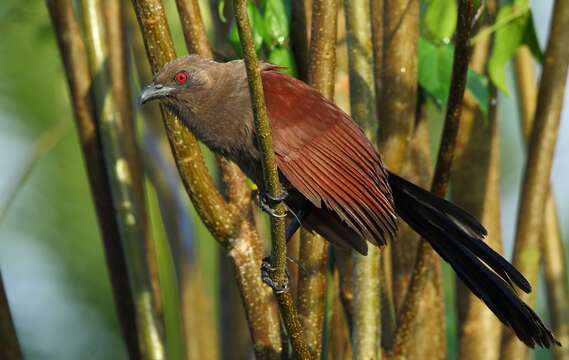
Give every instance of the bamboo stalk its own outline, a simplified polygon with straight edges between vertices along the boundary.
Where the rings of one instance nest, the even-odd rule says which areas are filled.
[[[564,255],[565,251],[559,225],[559,219],[555,205],[554,195],[551,190],[550,184],[546,200],[543,228],[540,237],[540,243],[543,253],[543,264],[546,283],[548,304],[553,331],[558,339],[563,344],[569,343],[569,306],[567,302],[569,295],[569,283],[567,266]],[[518,96],[518,102],[522,115],[521,119],[523,132],[526,142],[530,139],[534,119],[537,97],[537,90],[533,58],[527,47],[523,47],[518,50],[515,59],[515,68]],[[569,347],[563,346],[553,348],[554,359],[564,359],[569,357]]]
[[[194,225],[189,210],[188,205],[164,129],[158,104],[151,103],[146,105],[142,110],[144,122],[144,133],[142,150],[145,168],[150,180],[156,191],[162,220],[170,247],[175,267],[178,290],[182,326],[185,343],[186,360],[204,359],[206,354],[216,359],[218,346],[211,298],[203,289],[205,285],[202,270],[197,262],[195,251]],[[135,30],[132,34],[133,51],[140,83],[149,83],[152,79],[150,67],[147,61],[143,41],[140,32]],[[136,21],[134,11],[129,11],[129,25],[136,30]]]
[[[113,215],[112,197],[108,178],[109,178],[100,149],[100,138],[95,124],[94,109],[91,97],[91,79],[83,41],[81,37],[81,33],[73,11],[71,0],[47,0],[47,5],[56,35],[66,74],[78,133],[81,145],[92,196],[94,202],[105,251],[105,256],[112,286],[117,314],[128,353],[131,358],[141,358],[143,346],[139,340],[133,293],[129,284],[125,254],[121,244],[120,233],[117,220]]]
[[[300,246],[300,268],[297,297],[299,318],[303,326],[312,357],[316,359],[321,358],[322,342],[322,335],[324,326],[325,304],[325,298],[327,286],[327,272],[328,244],[321,236],[308,231],[302,230]],[[334,92],[335,58],[337,23],[337,5],[336,0],[313,0],[312,27],[308,66],[308,83],[326,97],[333,100]]]
[[[348,51],[350,86],[350,104],[352,117],[366,132],[369,137],[373,137],[376,116],[374,100],[373,64],[370,13],[370,0],[345,0],[344,5],[348,43]],[[352,347],[354,359],[377,359],[381,357],[381,341],[380,282],[379,268],[380,256],[380,249],[370,245],[367,257],[353,252],[353,289],[354,293]]]
[[[258,358],[279,358],[281,351],[279,321],[269,289],[262,282],[259,276],[259,266],[262,253],[261,244],[257,234],[253,229],[248,212],[244,213],[239,207],[225,201],[215,186],[204,162],[196,139],[182,123],[170,113],[163,111],[168,136],[183,183],[200,217],[216,239],[226,250],[231,259],[237,283],[245,309],[255,352]],[[153,71],[157,72],[162,65],[176,58],[164,11],[160,0],[132,0],[143,36],[147,52]]]
[[[431,190],[437,196],[444,196],[447,189],[462,109],[463,98],[466,85],[466,78],[470,56],[470,48],[469,44],[474,14],[473,0],[460,0],[459,5],[456,40],[452,76],[444,127],[433,180]],[[394,339],[394,344],[390,354],[397,356],[406,352],[408,348],[414,346],[409,340],[417,314],[422,293],[434,263],[438,260],[434,252],[423,238],[420,245],[408,292],[399,317],[398,326]]]
[[[106,37],[101,0],[82,0],[83,17],[85,24],[86,46],[93,85],[93,89],[97,118],[97,125],[100,130],[102,147],[110,183],[114,207],[120,229],[122,244],[125,251],[130,282],[135,298],[135,305],[137,310],[140,340],[144,347],[143,356],[153,359],[162,359],[166,357],[163,336],[164,328],[163,319],[156,305],[160,295],[154,292],[151,269],[157,272],[156,257],[148,258],[148,250],[144,242],[145,236],[146,217],[144,201],[144,194],[136,193],[143,190],[142,183],[138,186],[134,185],[137,181],[143,181],[131,166],[139,162],[128,157],[136,155],[136,150],[127,150],[129,144],[134,147],[135,139],[125,140],[129,137],[134,137],[134,133],[127,133],[124,123],[128,119],[122,119],[112,92],[108,46],[105,41]]]
[[[371,0],[371,6],[374,53],[374,66],[377,108],[382,110],[378,117],[377,144],[387,167],[395,173],[400,173],[403,165],[408,159],[409,145],[415,124],[417,96],[418,66],[417,55],[417,42],[419,35],[419,1]],[[404,272],[392,273],[392,253],[403,249],[392,249],[396,247],[401,247],[408,251],[408,242],[395,239],[382,253],[382,273],[385,279],[382,283],[383,342],[386,347],[390,346],[395,330],[395,311],[392,282],[399,282],[402,276],[409,276]],[[430,341],[422,345],[423,350],[437,343]],[[441,332],[440,328],[430,328],[429,332]],[[432,298],[433,307],[442,302]],[[436,312],[430,311],[427,316],[434,316]],[[419,334],[415,341],[425,338]],[[412,272],[410,267],[407,272]]]
[[[262,165],[265,191],[274,198],[280,197],[283,193],[283,189],[280,183],[272,142],[272,138],[265,103],[260,70],[253,42],[251,29],[246,7],[247,7],[247,0],[234,0],[236,22],[244,54],[250,93],[252,98],[252,106],[257,137],[257,141],[262,154]],[[287,331],[296,357],[300,359],[310,359],[309,349],[305,341],[302,327],[297,314],[292,296],[285,286],[286,276],[286,253],[285,222],[283,217],[271,217],[271,236],[273,243],[271,255],[271,264],[272,270],[269,274],[271,281],[285,291],[274,290]],[[286,210],[283,201],[278,201],[270,206],[278,214],[285,214]]]
[[[453,166],[452,177],[453,186],[452,201],[479,219],[488,231],[487,243],[495,250],[501,252],[502,248],[500,213],[500,182],[499,141],[496,90],[492,85],[492,99],[487,121],[470,94],[465,97],[463,113],[456,146],[456,159]],[[459,358],[469,360],[484,359],[495,360],[499,358],[501,338],[501,323],[487,306],[465,286],[462,281],[457,280],[457,297],[459,321]],[[490,46],[490,38],[482,38],[475,46],[471,63],[471,68],[480,73],[485,72]]]
[[[528,280],[531,284],[535,284],[537,280],[541,255],[539,240],[542,230],[550,176],[560,119],[569,62],[569,49],[565,46],[564,41],[569,35],[569,3],[565,1],[556,1],[553,10],[553,14],[547,48],[544,55],[543,70],[538,92],[537,102],[531,134],[528,145],[528,154],[521,195],[514,249],[513,263]],[[513,332],[507,331],[504,335],[501,352],[501,357],[505,359],[521,359],[527,356],[527,347],[517,339]],[[521,298],[529,304],[533,304],[535,300],[535,292],[531,294],[522,294]]]
[[[291,46],[295,60],[296,65],[298,70],[299,78],[305,81],[308,77],[310,37],[312,27],[311,23],[313,10],[316,5],[315,5],[313,0],[293,0],[291,3]],[[337,9],[337,4],[333,6]]]

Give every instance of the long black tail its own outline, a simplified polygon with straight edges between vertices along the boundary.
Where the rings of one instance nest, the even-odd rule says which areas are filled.
[[[483,240],[487,234],[486,230],[474,217],[451,203],[428,192],[390,172],[389,183],[392,189],[397,213],[417,232],[426,239],[437,253],[450,264],[460,278],[476,296],[480,298],[504,324],[510,327],[525,344],[533,348],[536,344],[546,348],[554,344],[561,345],[532,309],[525,304],[516,294],[514,284],[527,293],[531,292],[531,286],[521,273],[511,264],[487,245]]]

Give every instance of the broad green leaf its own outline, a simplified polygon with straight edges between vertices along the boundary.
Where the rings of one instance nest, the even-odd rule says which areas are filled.
[[[435,42],[449,43],[455,31],[457,20],[457,0],[426,0],[426,11],[423,19],[426,35]]]
[[[532,15],[527,1],[520,0],[511,5],[502,7],[498,14],[496,21],[497,30],[496,30],[493,49],[488,64],[488,71],[490,78],[497,88],[508,95],[508,89],[506,83],[506,65],[515,54],[518,48],[522,45],[528,45],[534,56],[541,61],[542,55],[535,32]]]
[[[297,76],[297,72],[294,57],[291,50],[287,48],[283,47],[277,46],[270,53],[268,61],[273,64],[283,67],[283,72],[295,77]]]
[[[247,7],[248,16],[249,18],[253,33],[253,39],[256,51],[258,52],[262,46],[263,40],[266,36],[265,26],[264,21],[256,6],[252,2],[248,2]],[[238,30],[236,25],[235,20],[233,20],[231,26],[228,37],[229,42],[239,57],[242,57],[243,54],[239,38]]]
[[[270,49],[276,45],[283,45],[289,36],[289,16],[287,15],[287,11],[284,0],[266,0],[264,10],[263,17],[266,29],[265,43]]]
[[[442,107],[446,105],[448,98],[452,73],[452,67],[454,50],[451,45],[443,45],[437,46],[420,36],[418,45],[419,57],[419,84],[434,100],[437,105]],[[467,90],[471,93],[478,104],[482,112],[486,115],[488,110],[488,102],[489,98],[488,87],[488,83],[486,77],[475,72],[469,68],[467,76]]]

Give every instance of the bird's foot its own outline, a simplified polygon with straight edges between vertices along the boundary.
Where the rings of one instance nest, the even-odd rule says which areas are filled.
[[[274,197],[264,191],[260,191],[259,196],[259,206],[263,211],[267,213],[271,216],[277,218],[283,218],[287,216],[288,209],[284,214],[280,214],[275,211],[270,205],[283,201],[287,198],[288,194],[284,188],[280,196]]]
[[[271,287],[276,294],[281,294],[289,290],[289,274],[285,267],[285,272],[286,276],[283,284],[280,285],[274,281],[271,277],[271,273],[277,270],[271,265],[269,261],[270,259],[267,257],[262,260],[261,269],[261,279],[270,287]]]

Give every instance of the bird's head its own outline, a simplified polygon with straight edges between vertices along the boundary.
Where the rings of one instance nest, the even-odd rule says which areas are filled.
[[[190,55],[178,58],[164,65],[154,77],[153,82],[145,87],[142,92],[139,99],[140,103],[143,104],[154,100],[158,100],[176,111],[182,107],[186,109],[192,109],[199,106],[200,103],[207,99],[208,91],[212,88],[213,79],[211,75],[213,69],[218,63],[201,57],[197,55]]]

